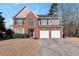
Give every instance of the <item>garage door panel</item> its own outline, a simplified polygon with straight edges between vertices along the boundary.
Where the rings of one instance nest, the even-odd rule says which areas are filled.
[[[49,31],[45,31],[41,30],[40,33],[40,38],[49,38]]]
[[[55,30],[53,31],[52,29],[51,34],[51,38],[60,38],[60,30]]]

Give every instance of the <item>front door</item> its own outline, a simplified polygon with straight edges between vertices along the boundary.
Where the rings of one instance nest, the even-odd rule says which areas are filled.
[[[32,38],[33,38],[34,34],[33,36],[34,32],[34,29],[29,29],[29,37]]]

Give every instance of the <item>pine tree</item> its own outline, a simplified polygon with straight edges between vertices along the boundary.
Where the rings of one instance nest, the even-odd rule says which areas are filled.
[[[6,30],[5,25],[5,21],[4,23],[5,18],[1,15],[2,13],[1,11],[0,14],[0,31],[5,31]]]
[[[58,12],[58,7],[57,6],[58,4],[57,3],[53,3],[51,6],[51,9],[50,7],[48,15],[53,15]]]

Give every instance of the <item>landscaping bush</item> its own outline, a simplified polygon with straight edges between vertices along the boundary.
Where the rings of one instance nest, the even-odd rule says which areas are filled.
[[[7,29],[5,33],[5,38],[8,39],[12,39],[13,37],[14,31],[13,33],[12,29]]]
[[[24,38],[24,34],[14,34],[14,38]]]
[[[28,34],[14,34],[14,38],[28,38],[29,37]]]
[[[24,38],[29,38],[29,36],[26,32],[24,35]]]

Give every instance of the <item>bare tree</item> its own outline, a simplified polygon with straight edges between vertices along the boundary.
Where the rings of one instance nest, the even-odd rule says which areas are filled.
[[[61,15],[60,16],[62,17],[64,28],[64,34],[67,36],[72,36],[76,35],[76,30],[77,26],[76,21],[79,19],[77,19],[79,16],[79,10],[78,12],[79,9],[77,9],[76,10],[75,5],[73,4],[62,4],[61,11]],[[74,5],[73,7],[72,5],[73,5]]]

